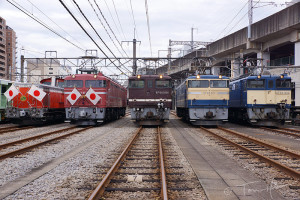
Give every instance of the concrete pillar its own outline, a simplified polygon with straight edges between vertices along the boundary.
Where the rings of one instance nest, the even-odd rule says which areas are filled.
[[[232,60],[231,61],[231,78],[235,78],[239,76],[240,76],[240,71],[239,73],[240,69],[239,61],[234,59]]]
[[[268,52],[260,52],[258,53],[257,54],[257,60],[258,58],[257,65],[260,66],[264,66],[262,67],[267,68],[267,66],[270,66],[270,53]]]
[[[212,75],[219,75],[220,73],[220,67],[212,67],[211,70]]]
[[[296,69],[295,74],[295,78],[291,81],[295,82],[295,106],[300,106],[300,70],[298,69]],[[295,56],[295,66],[300,66],[300,42],[296,42],[295,45],[294,58]]]

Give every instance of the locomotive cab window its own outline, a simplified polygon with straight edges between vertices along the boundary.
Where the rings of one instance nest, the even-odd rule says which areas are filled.
[[[129,88],[144,88],[144,80],[130,80],[129,83]]]
[[[78,88],[83,87],[83,81],[81,80],[65,80],[64,83],[64,88],[67,88],[80,87]]]
[[[170,81],[168,80],[156,80],[156,88],[170,88],[171,86]]]
[[[209,81],[207,80],[192,80],[188,81],[188,87],[191,88],[208,88],[209,86]]]
[[[291,80],[285,79],[277,79],[276,82],[276,88],[291,88]]]
[[[255,79],[251,80],[252,79],[248,80],[247,81],[247,88],[265,88],[265,80],[253,80]]]
[[[210,87],[213,88],[227,88],[228,86],[228,81],[226,80],[211,80],[210,83]]]
[[[106,86],[106,80],[86,80],[85,83],[85,87],[88,88],[92,87],[93,88],[105,88]]]

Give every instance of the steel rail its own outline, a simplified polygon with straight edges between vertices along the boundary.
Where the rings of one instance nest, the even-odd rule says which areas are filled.
[[[249,140],[257,144],[268,147],[274,149],[278,151],[280,151],[294,158],[300,159],[300,154],[295,153],[282,148],[276,146],[272,144],[269,144],[263,141],[256,138],[250,137],[246,135],[242,134],[232,130],[221,127],[218,126],[218,129],[222,129],[221,130],[237,136],[247,140]]]
[[[290,175],[296,179],[300,180],[300,172],[299,172],[284,165],[278,162],[266,157],[251,150],[234,142],[211,131],[205,128],[201,127],[199,127],[203,130],[220,139],[246,152],[265,161],[275,167],[282,171],[283,171]]]
[[[161,136],[161,131],[159,126],[157,129],[158,134],[159,150],[159,160],[160,164],[161,178],[161,196],[163,200],[168,200],[167,186],[166,175],[164,162],[164,158],[162,145]]]
[[[0,160],[2,160],[6,158],[21,154],[22,153],[26,152],[32,149],[37,147],[48,143],[59,139],[62,139],[71,135],[87,130],[93,127],[87,127],[82,129],[81,129],[67,134],[50,139],[33,145],[14,151],[1,155],[0,156]]]
[[[142,129],[142,125],[136,132],[129,144],[126,147],[115,162],[109,170],[105,176],[88,198],[89,200],[93,200],[100,199],[109,183],[112,178],[112,177],[119,167],[121,163],[122,159],[123,160],[130,149],[130,148],[140,133]]]
[[[297,130],[289,128],[280,128],[280,129],[292,132],[296,133],[300,133],[300,130]]]
[[[16,144],[20,144],[28,141],[37,139],[48,136],[50,135],[59,133],[65,131],[71,130],[77,128],[75,127],[69,127],[67,128],[54,131],[39,135],[30,137],[15,141],[9,143],[1,144],[0,145],[0,150],[9,146],[15,145]]]
[[[300,134],[293,133],[280,130],[274,129],[263,127],[261,127],[261,129],[273,132],[281,133],[282,134],[296,137],[300,138]]]
[[[32,126],[29,126],[25,127],[18,127],[4,128],[4,130],[2,129],[0,129],[0,134],[6,133],[9,132],[14,132],[20,130],[24,130],[34,128]]]

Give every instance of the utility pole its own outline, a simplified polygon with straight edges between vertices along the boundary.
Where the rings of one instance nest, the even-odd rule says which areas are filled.
[[[23,84],[24,80],[24,55],[21,55],[21,76],[20,80]]]
[[[133,70],[133,74],[131,75],[136,75],[137,70],[137,66],[136,51],[136,43],[138,43],[136,42],[141,43],[141,41],[138,41],[134,38],[133,41],[122,41],[122,43],[125,42],[130,43],[128,42],[132,42],[133,44],[133,64],[132,68]]]
[[[193,28],[192,26],[191,31],[191,51],[193,51],[194,47],[193,33],[193,31],[197,29],[198,30],[197,28]]]
[[[248,31],[248,38],[250,41],[251,37],[251,28],[253,21],[253,0],[248,0],[248,16],[249,20]]]

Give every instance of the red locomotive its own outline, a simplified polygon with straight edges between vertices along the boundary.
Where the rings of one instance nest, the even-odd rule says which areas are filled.
[[[129,77],[129,105],[131,112],[131,119],[137,122],[141,125],[160,125],[164,122],[167,122],[169,119],[170,110],[172,106],[172,90],[171,77],[167,76],[159,75],[138,75],[136,76]]]
[[[14,123],[23,125],[44,123],[45,122],[63,120],[65,116],[64,104],[63,93],[63,88],[58,87],[59,83],[63,82],[63,79],[49,78],[41,81],[42,84],[20,83],[16,82],[4,93],[8,101],[8,105],[6,109],[6,117]]]
[[[125,116],[126,107],[127,101],[127,90],[122,86],[118,83],[100,73],[96,74],[78,74],[66,77],[64,81],[64,85],[65,93],[64,100],[66,115],[66,122],[68,122],[79,125],[94,125],[102,123],[106,121],[117,119],[121,116]]]

